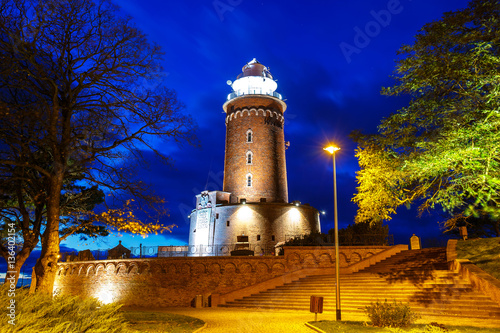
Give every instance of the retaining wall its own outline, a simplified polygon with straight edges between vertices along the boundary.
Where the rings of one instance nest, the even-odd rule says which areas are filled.
[[[55,293],[78,295],[95,297],[106,303],[111,302],[120,302],[127,306],[162,307],[178,306],[185,307],[191,305],[196,295],[203,295],[206,301],[213,295],[213,305],[251,293],[273,285],[279,285],[306,275],[327,274],[334,272],[335,260],[335,247],[285,247],[285,256],[213,257],[187,257],[132,259],[69,262],[59,263],[54,289]],[[405,245],[391,247],[379,246],[357,247],[341,247],[340,260],[341,272],[348,273],[401,251],[409,247]]]

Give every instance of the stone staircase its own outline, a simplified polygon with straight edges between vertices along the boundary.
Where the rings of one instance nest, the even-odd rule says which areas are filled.
[[[454,322],[458,319],[463,320],[492,320],[500,325],[500,306],[485,295],[472,289],[471,284],[453,272],[447,270],[446,253],[445,248],[431,248],[427,249],[404,251],[365,269],[356,273],[340,276],[340,283],[342,316],[360,320],[368,320],[363,309],[372,302],[385,300],[409,303],[411,308],[422,316],[427,321],[438,321],[446,323]],[[227,307],[237,307],[279,309],[309,310],[310,295],[324,296],[324,312],[335,312],[335,275],[318,275],[306,277],[288,284],[221,305]]]

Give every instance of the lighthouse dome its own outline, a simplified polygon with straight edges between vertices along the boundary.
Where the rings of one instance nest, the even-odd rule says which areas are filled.
[[[281,95],[275,91],[277,88],[277,84],[267,67],[263,65],[254,58],[254,59],[246,64],[242,69],[242,73],[239,74],[237,78],[231,85],[234,91],[234,92],[228,95],[228,100],[245,95],[269,95],[277,98],[282,99]]]
[[[268,78],[273,79],[272,75],[267,67],[263,65],[254,58],[254,59],[245,65],[242,69],[242,73],[238,75],[237,79],[242,78],[240,77],[255,76],[265,77]]]

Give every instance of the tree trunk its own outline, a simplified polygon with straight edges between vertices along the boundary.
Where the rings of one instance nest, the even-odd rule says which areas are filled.
[[[39,292],[52,294],[53,290],[54,282],[57,271],[57,263],[60,255],[59,238],[60,197],[61,193],[63,178],[63,174],[60,170],[56,175],[52,177],[50,187],[50,194],[47,201],[47,222],[45,230],[41,238],[42,246],[42,251],[40,257],[37,261],[35,266],[36,282],[35,292]]]
[[[14,281],[16,286],[18,281],[21,270],[22,267],[29,256],[32,250],[24,247],[15,257],[15,262],[11,264],[7,261],[8,259],[4,257],[4,258],[7,262],[7,270],[6,279],[4,280],[4,284],[10,284]]]

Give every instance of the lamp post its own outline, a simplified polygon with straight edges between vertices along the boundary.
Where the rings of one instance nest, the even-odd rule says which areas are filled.
[[[336,177],[336,173],[335,152],[341,149],[332,145],[331,145],[323,149],[332,154],[333,162],[333,176],[334,198],[334,220],[335,242],[335,257],[336,255],[335,264],[336,288],[336,320],[341,322],[341,312],[340,295],[339,272],[339,251],[338,228],[337,203],[337,194]]]

